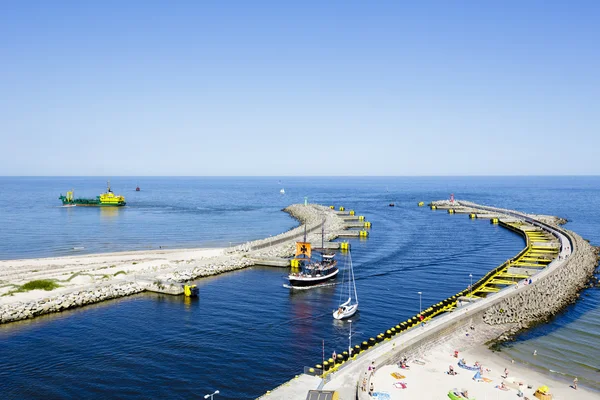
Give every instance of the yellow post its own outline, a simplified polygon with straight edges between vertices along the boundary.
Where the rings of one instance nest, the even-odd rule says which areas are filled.
[[[184,294],[186,297],[190,297],[191,295],[191,289],[189,285],[184,285]]]
[[[354,216],[355,215],[355,211],[354,210],[350,210],[349,213],[349,215]]]
[[[339,209],[339,211],[345,211],[345,208],[342,206],[340,206]]]
[[[423,203],[422,201],[418,203],[419,208],[420,207],[424,206],[424,201]]]
[[[358,217],[359,221],[364,221],[365,217],[361,215],[361,216]]]

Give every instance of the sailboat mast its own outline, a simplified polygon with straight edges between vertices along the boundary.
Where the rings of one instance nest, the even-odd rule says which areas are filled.
[[[321,250],[322,248],[324,252],[324,230],[325,218],[323,218],[322,225],[322,243]]]
[[[358,305],[358,303],[357,293],[355,279],[352,265],[352,261],[351,263],[351,269],[352,281],[354,286],[355,300]],[[351,255],[350,257],[350,262],[351,260]]]

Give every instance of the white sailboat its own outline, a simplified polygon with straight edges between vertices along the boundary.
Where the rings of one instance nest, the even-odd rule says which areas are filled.
[[[338,320],[348,318],[355,314],[358,309],[358,301],[356,288],[354,275],[353,270],[351,256],[349,252],[349,260],[348,283],[348,300],[341,304],[337,309],[333,311],[333,317]],[[343,283],[344,286],[341,293],[340,298],[340,302],[342,297],[345,293],[345,283]],[[353,293],[354,299],[352,296]]]
[[[282,195],[285,194],[285,191],[283,187],[280,191],[280,195],[281,193]]]

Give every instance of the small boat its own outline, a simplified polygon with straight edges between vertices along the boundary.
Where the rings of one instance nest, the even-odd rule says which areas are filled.
[[[389,207],[394,207],[395,205],[393,202],[391,203],[389,203]]]
[[[351,256],[349,252],[348,284],[347,292],[348,296],[348,300],[341,304],[337,309],[333,311],[333,317],[338,320],[345,319],[350,317],[355,314],[358,309],[358,303],[357,294],[354,275],[353,270]],[[343,286],[340,296],[341,298],[344,293],[345,286]],[[354,299],[352,296],[353,293]]]
[[[138,192],[141,190],[139,186],[136,186],[136,187],[135,191]]]
[[[285,191],[283,187],[280,191],[280,195],[281,193],[282,195],[285,194]]]

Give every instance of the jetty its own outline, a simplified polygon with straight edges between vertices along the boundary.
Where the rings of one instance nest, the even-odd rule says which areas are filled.
[[[456,337],[457,332],[476,330],[477,336],[472,339],[471,344],[481,344],[493,339],[504,340],[514,333],[546,319],[576,299],[580,290],[585,287],[597,265],[597,251],[578,235],[559,226],[561,220],[555,217],[531,215],[511,210],[485,206],[465,201],[437,201],[430,204],[432,210],[447,210],[448,214],[468,214],[470,218],[488,219],[491,224],[497,224],[522,235],[527,246],[514,257],[490,271],[470,287],[444,300],[425,308],[422,312],[383,331],[377,336],[357,341],[350,351],[341,349],[335,360],[331,358],[322,363],[304,367],[304,373],[261,396],[266,399],[304,399],[309,390],[336,391],[340,398],[365,400],[373,398],[367,393],[374,375],[366,373],[371,365],[377,369],[395,364],[408,355],[412,360],[436,344],[444,343]]]
[[[152,250],[33,259],[0,261],[0,323],[8,323],[60,311],[147,291],[170,295],[184,295],[184,283],[201,278],[216,275],[257,265],[263,265],[289,269],[296,241],[306,238],[318,248],[322,246],[326,249],[348,248],[350,244],[331,241],[343,237],[367,237],[370,225],[363,216],[354,216],[354,210],[345,211],[343,206],[337,210],[333,207],[314,204],[294,204],[283,210],[299,221],[300,225],[286,232],[267,238],[238,244],[227,248],[207,249],[156,249]],[[355,220],[361,221],[360,229],[349,223]]]

